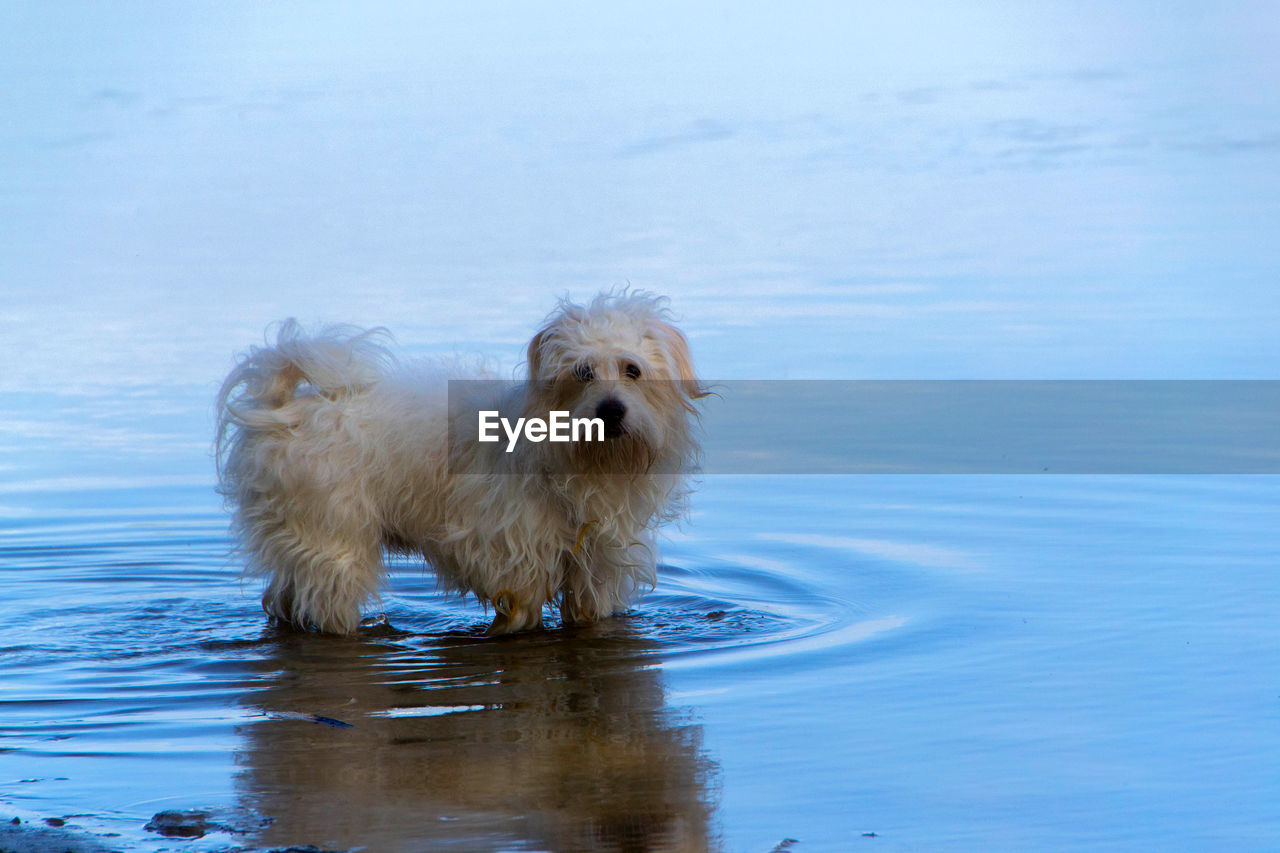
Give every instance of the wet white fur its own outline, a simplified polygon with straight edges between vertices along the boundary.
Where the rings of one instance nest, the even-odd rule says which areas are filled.
[[[250,572],[268,579],[262,602],[269,615],[297,626],[345,635],[357,629],[363,608],[376,598],[384,579],[384,550],[423,555],[448,589],[472,593],[495,608],[492,634],[539,627],[545,605],[557,605],[566,624],[583,624],[611,615],[656,581],[653,529],[683,511],[687,472],[696,460],[693,401],[704,394],[693,372],[686,339],[671,324],[663,300],[642,293],[603,294],[585,306],[563,301],[528,346],[528,380],[496,399],[478,399],[454,413],[457,428],[474,432],[476,408],[499,409],[505,416],[544,416],[554,407],[589,418],[608,395],[627,406],[622,435],[597,445],[520,442],[508,455],[505,443],[449,442],[448,379],[492,378],[453,364],[398,365],[379,341],[380,332],[334,327],[308,337],[293,320],[283,323],[273,344],[249,351],[228,376],[219,395],[217,448],[220,480]],[[625,375],[631,363],[642,370],[640,382]],[[590,365],[594,378],[583,382],[580,365]]]

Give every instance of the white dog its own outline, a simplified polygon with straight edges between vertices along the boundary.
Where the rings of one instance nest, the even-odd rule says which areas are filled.
[[[217,446],[221,491],[235,511],[233,525],[247,558],[248,571],[269,578],[262,600],[268,614],[299,627],[346,635],[358,627],[363,606],[377,595],[384,576],[383,550],[425,556],[446,588],[474,595],[497,612],[488,631],[498,635],[540,627],[544,605],[558,604],[564,625],[590,623],[623,609],[635,592],[656,582],[653,528],[683,511],[688,473],[697,462],[695,401],[706,393],[694,374],[686,339],[671,323],[662,299],[639,293],[602,294],[585,306],[563,301],[528,345],[528,380],[496,393],[497,382],[457,383],[458,366],[398,366],[371,332],[335,327],[308,338],[292,320],[283,323],[274,346],[252,349],[228,376],[219,395]],[[508,418],[543,418],[555,410],[598,420],[604,440],[568,442],[520,440],[478,441],[478,413],[486,409]]]

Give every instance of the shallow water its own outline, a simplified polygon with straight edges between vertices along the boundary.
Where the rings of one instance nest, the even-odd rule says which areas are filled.
[[[1265,849],[1275,837],[1275,632],[1278,486],[1273,478],[993,477],[720,478],[705,483],[690,527],[668,544],[659,588],[625,616],[591,629],[487,641],[479,607],[440,596],[420,567],[399,566],[385,603],[388,621],[351,640],[273,631],[228,558],[222,519],[199,490],[144,488],[165,510],[85,509],[6,524],[2,596],[16,616],[0,629],[4,659],[2,801],[29,816],[60,816],[133,845],[164,846],[141,828],[156,811],[211,808],[223,825],[251,834],[210,833],[203,843],[426,849],[767,849],[789,837],[812,849],[842,849],[871,831],[889,849],[1069,847]],[[102,506],[141,499],[115,488],[95,493]]]
[[[439,595],[429,570],[397,564],[378,619],[354,640],[294,634],[269,627],[234,556],[212,485],[211,400],[235,353],[283,317],[389,325],[407,353],[480,352],[508,371],[556,296],[629,283],[670,294],[705,377],[720,379],[1276,379],[1280,319],[1280,94],[1274,50],[1280,20],[1267,4],[1177,8],[1145,1],[1076,6],[912,3],[879,13],[817,6],[786,13],[744,6],[577,8],[565,19],[512,5],[455,14],[407,3],[354,14],[335,6],[9,5],[0,10],[0,104],[17,119],[0,136],[0,649],[0,817],[58,818],[116,848],[210,850],[307,844],[376,850],[701,850],[1275,849],[1279,846],[1280,478],[1265,476],[704,476],[687,523],[667,531],[659,586],[625,615],[593,628],[488,641],[479,605]],[[161,810],[207,810],[202,839],[166,839],[144,825]]]

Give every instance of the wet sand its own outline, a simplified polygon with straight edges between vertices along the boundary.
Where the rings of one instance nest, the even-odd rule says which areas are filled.
[[[107,842],[68,828],[43,826],[26,822],[15,825],[10,818],[0,825],[0,850],[4,853],[114,853],[121,848],[109,846]]]

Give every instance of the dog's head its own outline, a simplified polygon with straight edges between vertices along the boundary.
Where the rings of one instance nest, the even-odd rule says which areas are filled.
[[[569,411],[572,418],[597,419],[603,422],[604,442],[574,442],[569,447],[580,465],[590,462],[616,473],[637,473],[659,467],[689,463],[696,450],[692,435],[695,401],[707,394],[695,374],[687,340],[672,323],[663,298],[643,293],[626,292],[619,294],[602,294],[584,306],[564,300],[528,345],[528,366],[532,409]]]

